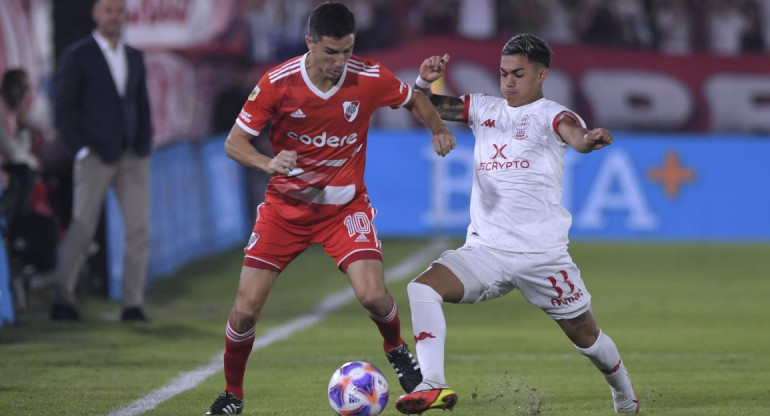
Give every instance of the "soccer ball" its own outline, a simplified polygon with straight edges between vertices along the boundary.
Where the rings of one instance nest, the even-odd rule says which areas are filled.
[[[377,416],[384,410],[389,398],[389,384],[380,370],[370,363],[359,361],[344,363],[333,373],[328,386],[328,396],[331,407],[337,414],[345,416]]]

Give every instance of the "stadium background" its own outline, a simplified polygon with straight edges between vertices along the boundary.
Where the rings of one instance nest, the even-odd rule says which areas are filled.
[[[587,156],[567,152],[564,201],[573,214],[570,251],[590,285],[595,312],[621,348],[647,415],[760,415],[770,410],[770,335],[765,296],[770,290],[770,233],[767,153],[770,149],[769,0],[353,0],[359,27],[356,54],[380,60],[410,83],[426,54],[452,53],[448,79],[434,86],[445,93],[497,92],[500,45],[515,31],[537,32],[549,40],[556,52],[545,94],[574,108],[591,124],[612,128],[618,138],[613,146]],[[73,325],[48,321],[49,286],[39,286],[36,272],[10,278],[6,253],[0,249],[0,377],[0,415],[173,415],[202,413],[221,386],[223,324],[236,290],[241,251],[267,178],[244,170],[224,155],[221,144],[248,92],[267,67],[303,51],[304,20],[314,0],[125,0],[129,11],[127,40],[146,51],[156,135],[153,159],[151,277],[146,306],[151,322],[135,325],[121,323],[114,307],[119,294],[120,218],[112,198],[107,202],[105,220],[79,289],[84,321]],[[447,374],[461,398],[454,415],[536,414],[590,416],[612,412],[604,381],[544,314],[516,295],[470,307],[446,305],[451,334],[447,344]],[[355,302],[345,280],[319,247],[312,247],[282,274],[257,328],[257,349],[249,362],[247,415],[329,415],[324,392],[331,371],[346,360],[365,360],[387,368],[370,322]],[[409,332],[406,283],[443,250],[461,244],[468,218],[472,140],[466,127],[453,125],[459,147],[445,160],[431,155],[425,131],[417,130],[405,111],[382,110],[373,118],[367,182],[379,213],[376,223],[384,239],[386,277],[401,309],[403,330]],[[32,117],[51,210],[64,232],[67,222],[69,160],[52,127],[50,104],[51,75],[62,48],[91,32],[90,0],[0,0],[0,71],[23,66],[33,77]],[[26,285],[26,304],[10,290],[18,281]],[[391,404],[385,414],[398,414]]]
[[[766,156],[770,152],[770,59],[767,51],[711,51],[709,19],[724,2],[710,2],[707,8],[691,7],[692,43],[686,53],[666,51],[654,18],[662,1],[638,1],[650,27],[646,35],[597,43],[575,28],[571,38],[551,34],[554,57],[545,95],[577,110],[591,126],[603,126],[615,130],[617,144],[588,158],[569,152],[565,169],[565,204],[573,213],[572,241],[770,242],[770,190],[765,180],[770,174]],[[126,0],[129,16],[126,41],[145,51],[155,129],[155,153],[152,160],[152,221],[150,278],[171,274],[192,260],[243,245],[264,187],[264,176],[243,170],[221,152],[224,136],[249,90],[269,66],[302,51],[303,23],[312,1],[184,0]],[[420,61],[430,54],[452,53],[448,77],[433,87],[446,94],[473,92],[498,93],[497,65],[500,46],[518,27],[546,35],[549,19],[542,19],[539,28],[524,19],[536,15],[527,7],[554,4],[550,1],[369,1],[351,2],[360,20],[356,54],[381,61],[407,82],[415,78]],[[467,207],[472,169],[472,137],[466,127],[454,125],[459,147],[446,159],[432,157],[427,137],[404,111],[379,110],[372,121],[367,184],[380,213],[376,223],[382,237],[462,236],[468,221]],[[66,156],[53,127],[50,100],[52,71],[63,47],[92,31],[89,0],[3,0],[0,4],[0,71],[16,67],[27,68],[32,80],[31,116],[37,127],[37,148],[46,166],[53,213],[64,226],[67,221]],[[120,298],[121,222],[116,203],[112,197],[106,203],[103,252],[107,294],[114,299]],[[7,256],[0,252],[0,325],[15,321]],[[492,30],[480,32],[465,24],[469,6],[492,5]],[[742,12],[758,6],[756,16],[768,16],[768,1],[733,2]],[[272,12],[282,16],[282,32],[271,32],[266,22]],[[499,11],[509,6],[519,17],[503,16]],[[761,27],[768,38],[767,19]]]

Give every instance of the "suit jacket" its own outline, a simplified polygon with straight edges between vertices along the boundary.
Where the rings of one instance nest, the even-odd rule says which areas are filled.
[[[57,127],[65,142],[73,154],[86,145],[107,163],[115,163],[127,148],[132,148],[138,156],[149,156],[152,143],[152,129],[144,60],[141,51],[125,45],[128,70],[128,76],[125,97],[119,96],[106,59],[93,36],[89,35],[66,49],[61,56],[55,77],[54,90],[54,103]]]

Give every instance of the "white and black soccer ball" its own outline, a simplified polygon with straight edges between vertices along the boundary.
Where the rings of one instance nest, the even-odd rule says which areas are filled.
[[[386,407],[389,397],[389,386],[387,380],[380,370],[370,363],[359,361],[344,363],[333,373],[328,386],[328,396],[331,407],[337,414],[345,416],[375,416],[380,414]]]

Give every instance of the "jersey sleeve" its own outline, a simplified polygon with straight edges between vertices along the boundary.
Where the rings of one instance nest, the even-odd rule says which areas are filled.
[[[267,76],[263,76],[250,94],[246,102],[240,112],[236,120],[237,125],[250,134],[257,136],[267,123],[271,119],[275,112],[275,91]]]
[[[473,94],[467,94],[459,98],[464,102],[463,121],[465,122],[472,128],[480,122],[483,117],[481,114],[484,108],[488,106],[495,98],[489,95],[480,93]]]
[[[550,109],[551,131],[551,136],[562,144],[566,145],[566,143],[558,132],[558,124],[563,118],[568,117],[572,119],[582,127],[587,128],[585,121],[576,113],[561,105],[556,105]]]
[[[398,108],[403,106],[411,100],[412,94],[412,88],[393,74],[388,68],[380,65],[380,73],[378,85],[378,93],[379,103],[378,107],[390,106],[392,108]]]

